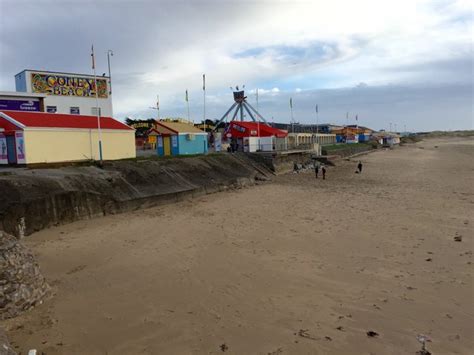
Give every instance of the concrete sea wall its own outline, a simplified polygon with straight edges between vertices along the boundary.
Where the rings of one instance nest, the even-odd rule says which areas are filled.
[[[254,184],[256,180],[267,180],[272,174],[266,165],[254,160],[243,154],[216,154],[212,155],[165,159],[152,159],[105,162],[102,168],[94,166],[74,166],[58,168],[30,169],[11,169],[0,171],[0,229],[18,237],[22,237],[50,226],[111,214],[170,203],[228,189]]]
[[[269,169],[276,174],[283,174],[291,172],[294,170],[294,164],[305,165],[312,164],[312,159],[315,155],[309,152],[305,151],[301,151],[299,152],[295,152],[277,153],[279,154],[271,153],[265,154],[259,153],[249,154],[249,157],[256,162],[265,166]]]

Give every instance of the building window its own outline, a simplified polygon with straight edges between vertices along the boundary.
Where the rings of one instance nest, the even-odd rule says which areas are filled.
[[[91,110],[92,115],[97,116],[97,115],[101,116],[101,108],[99,107],[92,107]]]
[[[80,108],[78,107],[70,107],[70,114],[80,114]]]
[[[47,106],[46,108],[46,112],[51,113],[56,113],[57,111],[57,106]]]

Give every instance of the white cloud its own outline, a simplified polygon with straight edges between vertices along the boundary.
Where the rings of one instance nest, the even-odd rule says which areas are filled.
[[[146,111],[159,92],[163,110],[173,116],[185,115],[184,90],[189,89],[191,104],[202,105],[201,77],[206,72],[209,105],[227,101],[230,94],[228,87],[245,84],[250,88],[258,88],[262,98],[293,91],[300,94],[313,89],[347,87],[363,82],[372,87],[387,85],[444,81],[448,83],[465,82],[470,73],[461,72],[454,63],[472,61],[472,8],[469,1],[409,0],[388,1],[372,0],[347,1],[343,0],[321,1],[254,1],[250,2],[214,1],[175,2],[171,1],[119,1],[71,2],[59,7],[55,1],[26,1],[0,0],[0,30],[3,35],[0,40],[0,89],[13,89],[13,74],[25,68],[88,72],[90,43],[94,42],[98,52],[97,64],[106,71],[105,51],[110,48],[115,52],[112,63],[114,87],[114,110],[120,116],[140,112],[153,116],[153,111]],[[23,13],[35,13],[28,21],[23,21]],[[441,74],[437,75],[440,63],[446,63]],[[70,13],[74,15],[79,21],[71,21]]]

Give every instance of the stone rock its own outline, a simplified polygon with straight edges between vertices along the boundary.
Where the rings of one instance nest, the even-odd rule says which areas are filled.
[[[2,328],[0,326],[0,355],[17,355],[17,354],[11,346],[7,338],[6,334]]]
[[[18,239],[4,232],[0,231],[0,320],[14,317],[42,302],[49,292],[50,288],[40,271],[39,266],[34,257],[28,249],[22,245]]]

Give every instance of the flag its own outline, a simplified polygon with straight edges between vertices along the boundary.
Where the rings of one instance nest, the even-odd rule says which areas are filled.
[[[203,74],[203,91],[207,90],[206,89],[205,84],[205,74]]]
[[[185,95],[185,101],[188,102],[188,90],[186,90]]]
[[[290,108],[293,108],[292,99],[291,97],[290,100]]]
[[[315,106],[316,113],[318,113],[318,105]]]
[[[157,95],[157,99],[156,106],[159,111],[159,95]]]
[[[94,51],[93,44],[91,50],[92,65],[92,69],[95,69],[95,60]]]
[[[356,120],[357,122],[358,120],[358,116],[357,114],[355,118]]]

